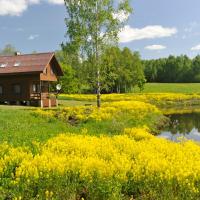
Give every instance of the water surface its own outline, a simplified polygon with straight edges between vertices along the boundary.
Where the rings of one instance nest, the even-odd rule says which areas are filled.
[[[173,114],[168,116],[170,119],[171,120],[168,126],[167,126],[163,129],[158,137],[163,137],[170,140],[174,141],[178,141],[182,138],[191,139],[196,141],[200,141],[200,112],[194,112],[196,113],[178,114]]]

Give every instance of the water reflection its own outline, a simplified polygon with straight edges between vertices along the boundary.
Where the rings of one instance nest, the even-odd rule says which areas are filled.
[[[171,120],[170,124],[166,127],[164,129],[159,136],[159,137],[163,137],[174,141],[178,141],[180,137],[184,137],[183,136],[188,139],[192,139],[198,141],[200,141],[200,113],[189,113],[187,114],[174,114],[170,116],[168,116]]]

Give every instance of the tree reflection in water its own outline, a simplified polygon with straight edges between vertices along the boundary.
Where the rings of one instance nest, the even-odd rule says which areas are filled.
[[[170,124],[166,127],[164,129],[161,133],[160,136],[163,137],[173,140],[177,140],[179,136],[180,137],[183,136],[189,139],[200,141],[200,113],[190,113],[186,114],[175,114],[168,116],[171,120]]]

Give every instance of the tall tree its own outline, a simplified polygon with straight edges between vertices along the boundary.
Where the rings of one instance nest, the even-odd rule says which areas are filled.
[[[192,71],[191,74],[192,72],[193,82],[200,82],[200,55],[198,55],[193,59],[192,64]]]
[[[101,93],[100,78],[101,80],[100,74],[101,76],[100,67],[101,63],[100,57],[106,45],[116,43],[118,40],[118,34],[132,10],[129,4],[129,0],[122,0],[118,1],[110,0],[65,0],[65,5],[67,12],[66,22],[67,30],[67,43],[62,45],[64,51],[71,51],[75,55],[83,60],[90,58],[91,63],[95,67],[97,76],[97,106],[100,107],[101,103],[100,97]]]
[[[121,92],[130,92],[131,90],[134,86],[138,86],[142,89],[143,85],[145,81],[143,70],[143,65],[141,61],[140,56],[138,52],[132,52],[129,48],[125,48],[121,50],[119,47],[109,47],[104,53],[101,57],[102,62],[101,67],[101,77],[102,87],[104,90],[104,92],[110,92],[108,93],[116,92],[120,93]]]
[[[10,44],[9,44],[5,45],[5,47],[1,50],[0,51],[0,55],[4,55],[5,56],[10,55],[14,55],[16,52],[17,51],[15,47]]]

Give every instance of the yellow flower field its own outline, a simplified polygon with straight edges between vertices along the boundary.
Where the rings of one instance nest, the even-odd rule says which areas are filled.
[[[77,128],[78,132],[72,132],[63,133],[42,143],[34,141],[30,147],[13,147],[5,143],[0,145],[0,153],[1,157],[0,162],[0,196],[3,199],[22,199],[27,200],[31,199],[64,200],[193,200],[200,199],[200,148],[199,144],[191,141],[181,140],[177,143],[173,142],[153,136],[152,132],[163,117],[163,110],[156,105],[172,105],[177,102],[186,103],[200,100],[200,95],[168,94],[151,94],[139,95],[128,94],[120,95],[115,94],[111,95],[102,95],[103,101],[101,109],[99,109],[94,106],[85,106],[63,107],[56,109],[49,110],[45,109],[39,109],[32,111],[34,117],[41,116],[53,123],[53,120],[59,120],[63,121],[72,128]],[[69,95],[73,98],[83,100],[92,100],[97,97],[93,95]],[[166,109],[165,114],[175,113],[175,109]],[[97,133],[102,128],[103,132]],[[182,110],[183,113],[187,111]]]
[[[66,118],[73,117],[77,119],[78,120],[87,120],[89,119],[99,121],[104,120],[111,119],[115,116],[119,115],[121,113],[129,113],[129,114],[138,118],[142,118],[144,116],[149,113],[160,113],[159,109],[155,106],[148,103],[146,103],[138,101],[115,101],[117,102],[113,102],[103,103],[101,109],[100,109],[95,106],[80,106],[68,107],[62,108],[58,110],[46,110],[38,109],[35,113],[49,117],[58,116],[61,118]]]
[[[196,101],[200,101],[200,95],[198,94],[191,94],[171,93],[148,93],[144,94],[136,93],[131,93],[129,94],[103,94],[101,98],[103,102],[118,101],[140,101],[147,102],[159,105],[172,104],[175,102],[182,102],[187,103],[187,101],[192,101],[188,103],[195,103]],[[60,97],[63,98],[76,100],[95,101],[96,99],[96,95],[91,95],[73,94],[61,94]]]
[[[188,142],[174,143],[163,139],[159,139],[153,136],[145,129],[126,129],[123,135],[111,137],[105,136],[96,137],[70,134],[63,134],[51,139],[46,144],[37,144],[38,152],[35,156],[29,151],[23,148],[17,148],[9,147],[6,143],[0,146],[1,153],[0,174],[2,178],[0,182],[5,188],[7,183],[13,189],[14,198],[31,199],[36,186],[41,187],[35,191],[38,199],[74,199],[84,191],[88,199],[98,199],[99,194],[104,199],[129,199],[133,197],[136,199],[176,199],[184,200],[200,198],[200,149],[199,145],[189,141]],[[27,188],[27,190],[20,190],[22,186]],[[65,186],[68,187],[65,191]]]

